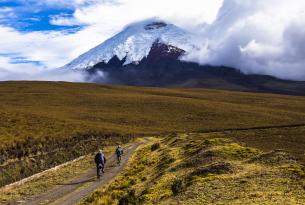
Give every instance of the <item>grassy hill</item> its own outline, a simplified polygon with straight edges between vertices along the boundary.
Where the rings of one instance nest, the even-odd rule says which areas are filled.
[[[223,135],[239,142],[267,151],[278,149],[286,149],[301,161],[305,162],[304,148],[305,140],[305,97],[239,92],[206,89],[158,88],[127,87],[121,86],[108,86],[93,84],[67,83],[58,82],[0,82],[0,93],[0,184],[8,183],[55,165],[87,153],[92,150],[96,149],[96,140],[101,144],[118,142],[124,139],[130,140],[130,134],[137,135],[157,135],[175,132],[179,133],[192,132],[202,133],[213,132],[218,135]]]
[[[215,136],[210,134],[186,133],[169,135],[156,140],[138,150],[123,173],[106,186],[96,191],[85,198],[79,205],[90,204],[94,205],[127,204],[155,204],[174,205],[183,204],[187,205],[210,204],[286,204],[305,204],[305,167],[297,163],[291,155],[282,150],[265,152],[261,150],[245,146],[236,142],[225,136]]]

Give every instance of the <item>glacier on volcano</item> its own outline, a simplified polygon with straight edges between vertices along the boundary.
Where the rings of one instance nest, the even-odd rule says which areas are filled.
[[[68,64],[63,67],[67,69],[80,70],[87,70],[91,68],[95,65],[101,62],[107,63],[115,56],[124,61],[124,65],[131,64],[136,64],[146,57],[147,57],[153,45],[157,42],[176,47],[183,50],[187,53],[197,48],[192,41],[194,35],[172,24],[168,24],[162,21],[153,19],[135,23],[128,26],[121,32],[94,48],[83,54]]]

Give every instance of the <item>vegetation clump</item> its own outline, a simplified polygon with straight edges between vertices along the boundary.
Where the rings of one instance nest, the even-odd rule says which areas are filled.
[[[292,164],[288,166],[287,170],[297,175],[298,176],[303,177],[301,178],[305,178],[305,166],[294,164]]]
[[[153,143],[155,144],[151,145],[151,151],[155,151],[159,149],[160,147],[160,143]]]
[[[288,151],[280,150],[276,150],[256,156],[249,160],[250,163],[257,162],[257,163],[261,163],[269,165],[278,165],[285,164],[289,163],[296,162],[296,160],[295,158],[291,156],[292,155],[286,152]]]
[[[228,141],[227,139],[219,138],[212,138],[210,139],[205,139],[203,143],[206,145],[218,145],[228,142]]]
[[[176,195],[182,192],[184,188],[183,181],[180,179],[176,179],[171,186],[171,189],[174,195]]]
[[[128,193],[129,194],[127,194],[121,198],[120,199],[118,203],[118,205],[137,205],[139,204],[138,200],[135,195],[135,191],[133,190],[129,190]]]
[[[191,176],[189,177],[198,176],[207,176],[213,174],[219,175],[221,174],[232,173],[234,168],[233,167],[230,163],[217,163],[201,168],[197,169],[189,175]]]
[[[219,155],[222,157],[227,158],[240,159],[251,158],[256,156],[262,153],[260,150],[252,148],[242,146],[236,143],[231,143],[222,146],[217,150]]]

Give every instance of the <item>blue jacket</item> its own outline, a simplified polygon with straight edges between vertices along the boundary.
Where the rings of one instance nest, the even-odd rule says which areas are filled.
[[[118,156],[122,156],[123,154],[124,153],[122,148],[117,148],[116,151],[116,155]]]

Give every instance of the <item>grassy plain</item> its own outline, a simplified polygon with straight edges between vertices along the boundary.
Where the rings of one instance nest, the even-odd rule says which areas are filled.
[[[20,141],[25,141],[29,138],[68,138],[77,133],[86,133],[90,131],[98,131],[139,134],[145,134],[179,132],[199,132],[211,130],[243,128],[278,125],[305,124],[305,97],[253,93],[200,89],[171,89],[107,86],[92,84],[80,84],[56,82],[1,82],[0,87],[0,133],[1,147],[11,146]]]

